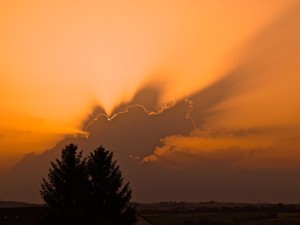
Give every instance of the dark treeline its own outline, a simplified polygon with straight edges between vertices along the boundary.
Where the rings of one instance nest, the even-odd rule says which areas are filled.
[[[170,202],[157,203],[149,204],[138,207],[138,211],[147,217],[153,215],[160,215],[164,218],[170,217],[179,218],[185,215],[190,218],[180,223],[182,225],[237,225],[248,224],[249,222],[272,221],[280,218],[279,213],[295,213],[296,216],[300,211],[300,205],[296,204],[284,204],[280,203],[276,204],[248,204],[230,203],[206,202],[202,203]]]
[[[258,204],[252,204],[240,206],[218,206],[218,203],[215,202],[216,206],[211,206],[213,205],[206,206],[205,203],[201,203],[201,206],[194,207],[189,205],[189,203],[178,203],[174,202],[169,204],[169,209],[165,209],[161,206],[168,204],[163,202],[154,204],[152,208],[150,203],[147,209],[138,207],[139,212],[142,213],[178,213],[176,212],[185,213],[183,212],[190,213],[194,213],[209,212],[213,213],[218,212],[247,212],[266,213],[270,213],[270,214],[274,212],[279,213],[287,212],[292,213],[300,213],[300,205],[296,204],[285,204],[281,203],[275,204],[266,204],[262,205]]]

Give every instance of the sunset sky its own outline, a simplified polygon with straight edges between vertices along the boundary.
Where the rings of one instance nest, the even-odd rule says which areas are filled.
[[[113,150],[124,169],[124,173],[132,183],[138,201],[150,201],[177,197],[181,200],[193,199],[199,185],[205,181],[212,192],[198,196],[197,200],[213,200],[215,185],[224,184],[224,194],[215,189],[216,199],[232,201],[255,201],[262,198],[266,191],[263,181],[276,186],[274,193],[266,197],[265,201],[281,201],[277,191],[283,188],[278,184],[284,181],[287,185],[284,190],[292,195],[282,196],[283,201],[300,202],[300,195],[292,197],[300,182],[294,182],[293,174],[300,174],[300,7],[299,0],[190,0],[186,1],[168,0],[163,1],[153,0],[106,1],[102,0],[76,1],[57,1],[11,0],[0,2],[0,174],[8,180],[0,189],[0,197],[37,202],[36,192],[26,195],[25,190],[40,188],[33,185],[43,174],[50,161],[59,156],[59,148],[72,141],[83,148],[93,148],[102,144]],[[195,184],[192,189],[182,187],[166,196],[166,190],[153,186],[160,182],[166,182],[168,176],[171,181],[182,180]],[[18,190],[16,179],[24,173],[33,177],[36,171],[36,181],[22,191]],[[232,181],[245,190],[235,196],[231,185]],[[142,189],[140,177],[149,180],[149,190]],[[253,189],[253,193],[249,194],[249,181],[262,184]],[[262,174],[255,181],[257,173]],[[250,180],[242,180],[248,176]]]

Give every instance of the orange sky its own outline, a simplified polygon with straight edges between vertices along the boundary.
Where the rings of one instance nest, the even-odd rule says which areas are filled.
[[[248,127],[289,127],[286,135],[293,138],[299,130],[300,121],[299,76],[299,15],[292,11],[300,8],[297,0],[257,0],[241,1],[237,0],[219,1],[214,0],[192,1],[144,1],[132,0],[124,2],[116,1],[21,1],[0,1],[0,103],[0,170],[8,168],[28,152],[41,152],[55,144],[66,135],[83,133],[82,123],[96,105],[101,105],[108,114],[120,103],[129,102],[136,92],[149,83],[154,83],[162,87],[160,103],[179,100],[204,88],[231,73],[241,73],[243,78],[235,89],[236,95],[216,106],[214,110],[224,110],[223,114],[210,121],[208,126],[227,128]],[[251,139],[240,144],[249,148]],[[240,140],[230,139],[224,142],[240,143]],[[220,144],[208,140],[208,144],[212,146]],[[259,144],[259,140],[255,139],[254,143]]]

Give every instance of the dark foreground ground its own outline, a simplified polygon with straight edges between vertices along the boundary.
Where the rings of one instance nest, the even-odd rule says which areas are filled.
[[[232,203],[219,203],[215,202],[193,203],[188,203],[182,202],[178,203],[174,202],[165,202],[163,203],[159,203],[139,205],[139,212],[155,225],[300,225],[300,205],[296,204],[292,205],[285,205],[281,203],[277,204],[254,204]]]
[[[38,223],[38,218],[42,213],[44,208],[40,207],[20,207],[16,208],[14,207],[12,208],[0,208],[0,225],[37,225]]]
[[[233,213],[205,213],[183,214],[151,214],[147,215],[147,218],[152,221],[152,224],[161,225],[239,225],[296,225],[300,225],[300,213],[279,213],[277,218],[270,219],[264,218],[259,218],[261,214],[257,214],[253,212],[237,213],[231,212]],[[148,223],[142,223],[146,225]],[[258,217],[254,219],[253,217]]]
[[[138,204],[138,211],[140,220],[137,225],[147,225],[151,224],[160,225],[300,225],[300,205],[266,204],[248,204],[226,203],[217,203],[213,202],[201,203],[188,203],[164,202],[159,203],[147,204]],[[16,204],[0,204],[0,225],[38,225],[38,219],[42,214],[44,210],[42,206],[23,204],[25,203]]]

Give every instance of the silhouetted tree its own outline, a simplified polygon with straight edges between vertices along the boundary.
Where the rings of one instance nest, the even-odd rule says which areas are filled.
[[[42,225],[95,225],[101,224],[106,225],[130,225],[135,224],[136,220],[135,207],[129,203],[132,193],[127,182],[123,187],[123,180],[121,172],[115,161],[113,161],[113,154],[102,147],[99,147],[86,158],[82,158],[82,152],[77,153],[77,146],[71,143],[62,150],[61,160],[56,159],[55,163],[51,161],[51,167],[48,174],[48,179],[43,179],[41,186],[41,196],[47,205],[45,214],[39,223]]]
[[[80,224],[85,213],[85,207],[87,204],[86,196],[88,196],[89,190],[88,173],[85,159],[82,159],[82,152],[77,153],[77,145],[71,144],[62,149],[61,160],[56,159],[55,163],[51,161],[51,167],[48,174],[48,180],[43,178],[41,186],[41,195],[48,207],[46,216],[41,220],[41,224],[55,224],[59,225],[68,224]]]
[[[128,225],[135,224],[136,221],[135,206],[129,203],[132,196],[132,192],[129,187],[129,183],[123,184],[123,180],[121,172],[115,161],[113,159],[113,153],[104,149],[101,145],[93,152],[89,156],[87,162],[87,167],[89,172],[90,178],[92,198],[92,206],[91,210],[94,216],[96,224],[113,224]]]

